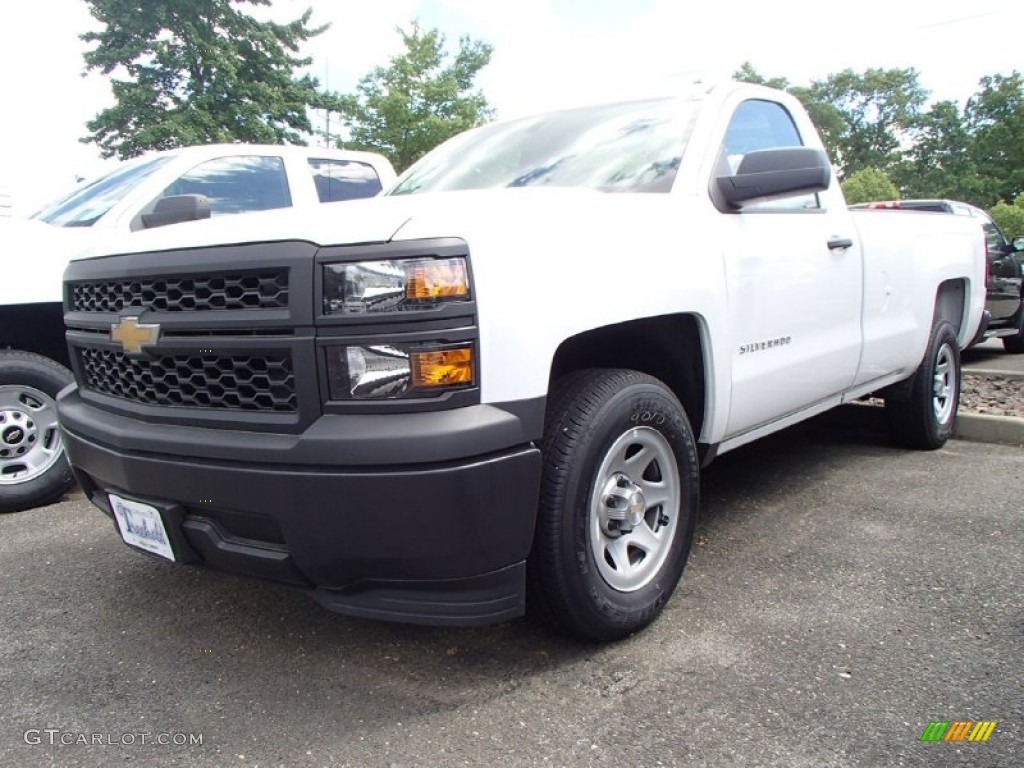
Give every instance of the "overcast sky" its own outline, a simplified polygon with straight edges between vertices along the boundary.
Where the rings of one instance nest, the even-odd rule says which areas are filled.
[[[441,28],[453,45],[465,33],[495,46],[492,63],[478,81],[501,118],[547,109],[571,102],[626,96],[640,84],[680,84],[726,78],[746,59],[765,75],[783,75],[800,85],[844,68],[915,67],[934,98],[967,99],[974,91],[981,76],[1024,69],[1024,46],[1019,42],[1024,23],[1024,3],[1019,0],[861,0],[857,2],[732,0],[697,4],[683,0],[354,0],[276,0],[270,13],[279,20],[293,18],[311,5],[316,23],[330,22],[332,27],[304,50],[315,59],[311,71],[334,90],[351,90],[360,76],[401,50],[395,28],[417,18],[424,26]],[[6,1],[0,8],[0,99],[0,192],[12,194],[16,210],[25,213],[74,184],[75,175],[91,176],[104,168],[94,146],[79,144],[87,120],[111,101],[109,83],[94,75],[83,78],[81,33],[95,26],[83,0]]]

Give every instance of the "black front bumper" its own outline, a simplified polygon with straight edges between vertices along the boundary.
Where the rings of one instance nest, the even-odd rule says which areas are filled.
[[[91,500],[110,516],[109,492],[159,508],[178,561],[201,564],[310,591],[326,607],[347,614],[420,623],[466,625],[496,622],[524,613],[525,561],[532,539],[539,489],[541,457],[519,415],[489,405],[477,405],[440,412],[386,415],[323,416],[301,435],[276,435],[153,424],[89,406],[73,386],[60,394],[59,409],[66,448],[76,475]]]

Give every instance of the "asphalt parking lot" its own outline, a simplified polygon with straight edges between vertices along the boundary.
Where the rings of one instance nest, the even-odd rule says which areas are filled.
[[[1005,352],[1000,339],[991,339],[962,352],[962,358],[963,366],[966,372],[981,370],[998,372],[1004,375],[1024,375],[1024,355],[1009,354]]]
[[[151,766],[684,766],[1010,766],[1024,764],[1024,522],[1022,449],[954,441],[937,453],[918,453],[892,448],[860,409],[825,417],[721,458],[705,472],[698,538],[685,580],[656,625],[622,643],[597,648],[560,639],[526,621],[467,631],[380,624],[331,615],[300,595],[204,571],[168,565],[126,549],[104,517],[77,495],[46,508],[0,517],[0,589],[4,614],[0,629],[0,766]],[[996,720],[998,724],[987,743],[920,742],[923,729],[933,720]]]

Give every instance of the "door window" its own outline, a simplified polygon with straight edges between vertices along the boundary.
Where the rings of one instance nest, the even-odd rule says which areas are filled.
[[[726,132],[721,151],[720,163],[725,162],[727,169],[722,172],[735,174],[745,154],[756,150],[804,146],[798,131],[789,113],[778,103],[762,100],[748,100],[739,105],[733,115]],[[743,205],[743,211],[762,210],[802,210],[819,208],[818,197],[815,193],[775,200]]]
[[[309,164],[315,183],[319,199],[321,203],[358,199],[372,197],[381,191],[382,185],[375,169],[370,164],[354,161],[345,161],[336,159],[310,158]]]
[[[1001,231],[994,223],[984,221],[982,225],[986,236],[987,249],[989,253],[990,257],[996,258],[1004,256],[1007,250],[1007,243]]]
[[[232,156],[213,159],[196,166],[166,188],[160,197],[188,194],[201,194],[209,200],[212,216],[276,209],[291,206],[291,198],[283,161],[280,157],[254,156]]]

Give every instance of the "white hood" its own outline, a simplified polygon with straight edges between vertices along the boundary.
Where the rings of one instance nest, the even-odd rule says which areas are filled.
[[[580,189],[530,189],[473,190],[409,195],[324,204],[314,209],[290,209],[237,215],[137,232],[99,243],[75,257],[82,258],[239,244],[287,241],[305,241],[320,246],[378,243],[413,237],[466,237],[482,223],[499,221],[512,228],[575,220],[574,211],[591,218],[604,199],[627,197]]]

